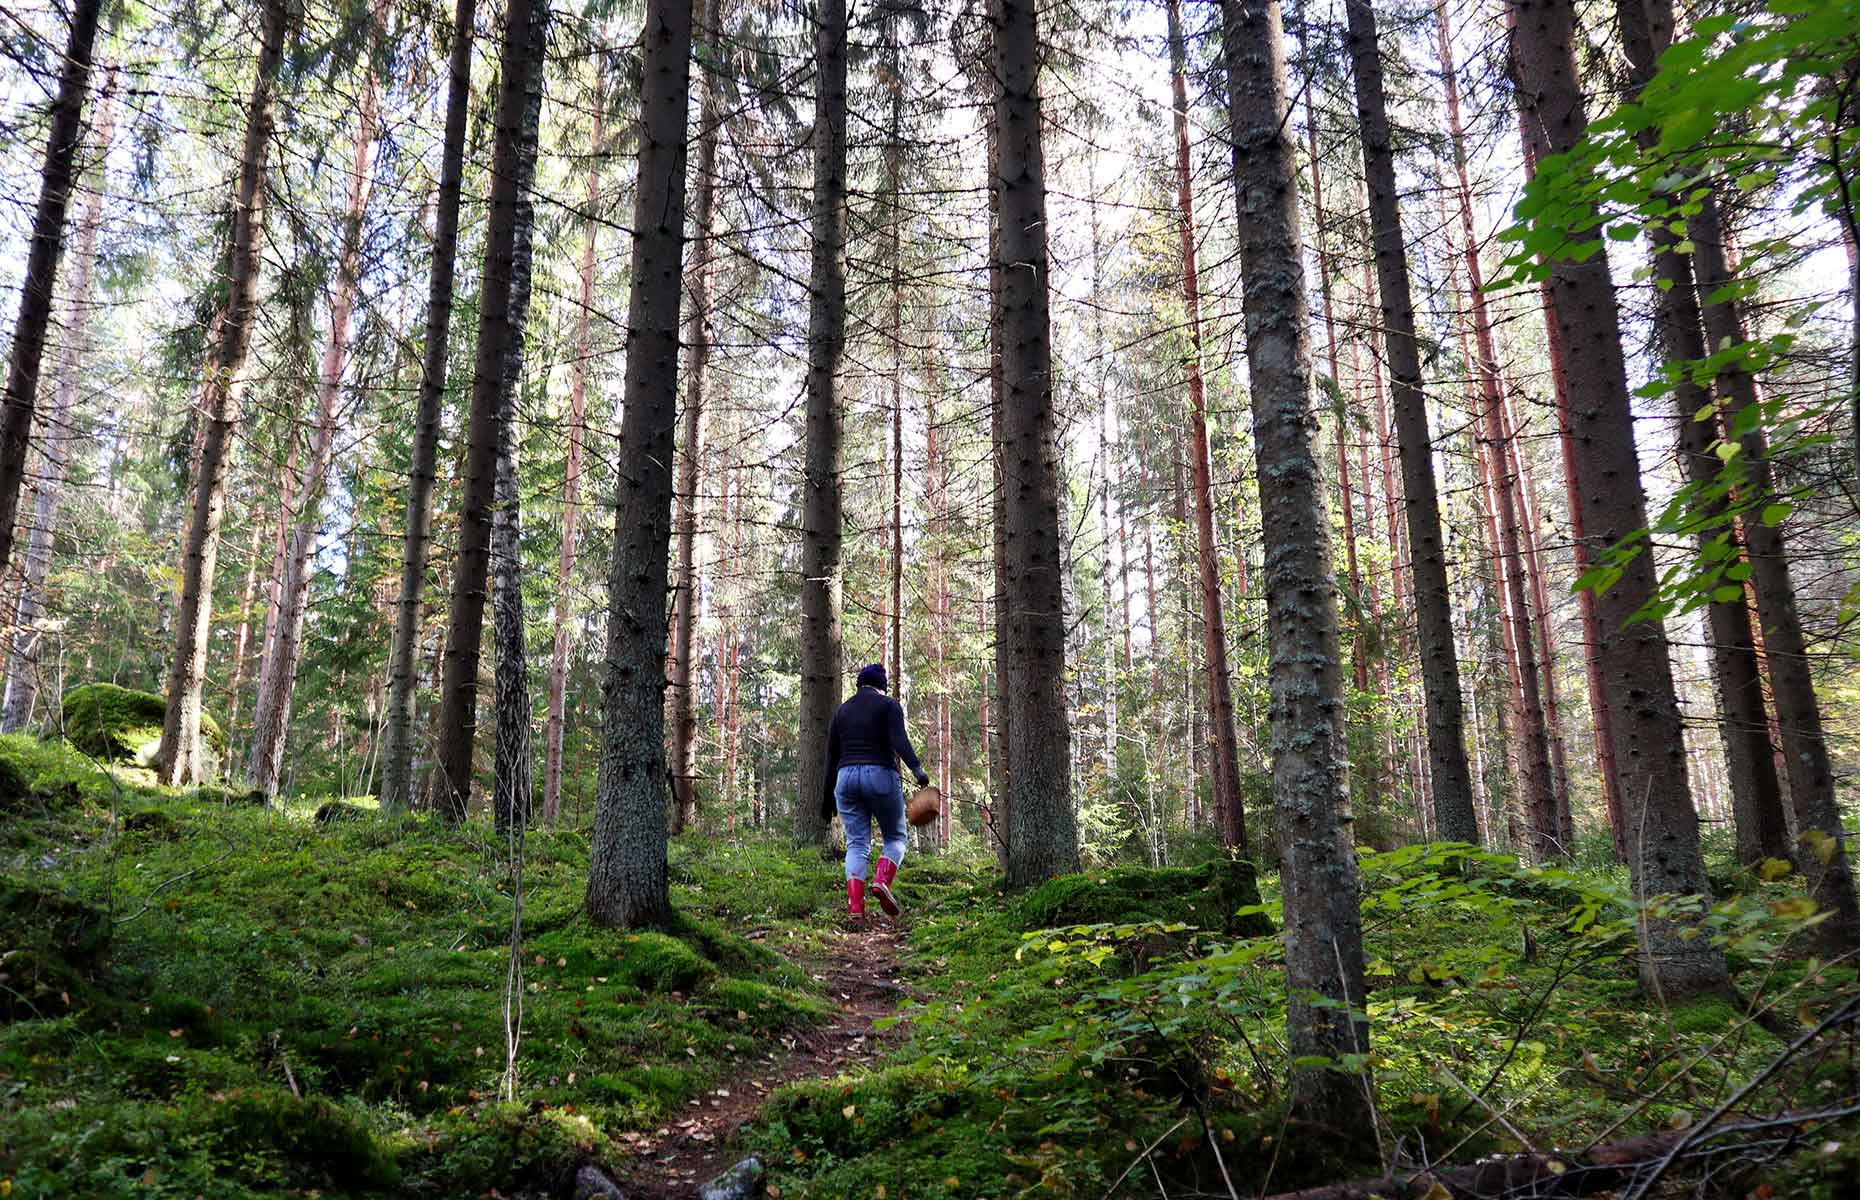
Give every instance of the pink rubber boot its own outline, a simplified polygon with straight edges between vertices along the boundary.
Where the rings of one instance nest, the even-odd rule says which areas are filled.
[[[865,880],[854,878],[847,881],[848,914],[854,917],[863,917],[865,913]]]
[[[891,885],[896,875],[898,865],[887,858],[881,857],[875,866],[872,884],[872,891],[885,913],[892,918],[897,918],[900,914],[901,909],[892,892]]]

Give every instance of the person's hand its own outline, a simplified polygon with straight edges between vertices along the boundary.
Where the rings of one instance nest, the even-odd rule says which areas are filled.
[[[930,778],[926,772],[919,770],[916,775],[916,781],[919,788],[928,786],[930,782]]]

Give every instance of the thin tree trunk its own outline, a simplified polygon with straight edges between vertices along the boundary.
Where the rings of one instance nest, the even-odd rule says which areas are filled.
[[[614,555],[610,577],[603,732],[586,910],[598,924],[626,928],[661,923],[670,916],[667,852],[667,767],[664,731],[668,577],[673,501],[673,436],[677,412],[681,261],[684,236],[692,6],[675,0],[648,0],[642,37],[643,66],[631,266]]]
[[[1399,453],[1423,683],[1429,771],[1432,779],[1436,835],[1444,840],[1477,843],[1478,829],[1463,730],[1463,704],[1444,546],[1406,250],[1402,229],[1375,14],[1367,0],[1352,0],[1346,5],[1351,55],[1361,128],[1385,350],[1388,359],[1395,434]]]
[[[30,722],[41,686],[38,621],[44,610],[46,580],[50,571],[59,506],[68,474],[74,439],[72,424],[87,346],[99,233],[106,190],[107,158],[114,128],[117,70],[112,66],[101,90],[93,142],[98,184],[88,193],[79,222],[73,275],[54,378],[52,404],[44,422],[41,475],[38,481],[26,553],[21,566],[14,632],[8,652],[4,711],[0,718],[0,732],[17,732]]]
[[[1000,203],[1000,320],[1002,328],[1002,433],[1007,551],[1006,608],[997,614],[998,635],[1006,641],[1009,662],[1001,683],[1013,733],[1008,749],[1009,827],[1007,876],[1010,885],[1024,886],[1079,869],[1077,827],[1071,800],[1070,732],[1065,696],[1064,549],[1060,524],[1060,469],[1053,393],[1044,163],[1038,74],[1041,56],[1036,11],[1030,0],[996,0],[995,54]]]
[[[12,556],[20,495],[24,482],[47,332],[52,314],[58,268],[64,251],[65,221],[76,173],[77,156],[83,137],[82,118],[89,87],[93,53],[102,0],[76,0],[71,9],[68,41],[61,63],[58,93],[54,101],[16,321],[13,328],[4,403],[0,407],[0,574],[5,572]]]
[[[579,306],[576,314],[575,353],[571,368],[570,405],[564,473],[563,507],[548,695],[542,818],[550,826],[559,821],[566,725],[567,678],[574,637],[574,617],[571,599],[571,582],[578,551],[589,367],[594,353],[592,331],[597,275],[596,265],[601,222],[596,218],[602,206],[602,170],[605,160],[603,128],[606,104],[605,77],[597,83],[591,138],[591,158],[580,272]]]
[[[466,131],[470,93],[471,46],[477,0],[456,0],[448,65],[448,89],[430,273],[422,374],[412,447],[401,580],[389,669],[389,687],[381,775],[381,806],[383,813],[403,813],[413,806],[413,723],[421,604],[432,537],[432,493],[435,480],[440,419],[446,383]]]
[[[833,784],[824,777],[827,731],[840,700],[842,645],[841,615],[842,561],[842,415],[839,391],[846,325],[846,131],[847,21],[845,0],[823,0],[816,11],[814,145],[805,460],[802,506],[802,692],[799,736],[798,795],[794,820],[795,838],[804,844],[821,844],[827,838],[828,824],[819,811],[820,798]]]
[[[301,651],[316,540],[321,530],[320,505],[334,450],[343,377],[347,367],[352,315],[360,269],[361,243],[371,182],[378,102],[378,79],[370,66],[359,106],[341,248],[330,300],[330,328],[319,372],[316,424],[307,468],[296,483],[302,503],[290,539],[267,670],[256,705],[250,764],[252,784],[270,798],[280,789],[295,677]],[[378,45],[385,7],[377,4],[372,44]]]
[[[685,401],[682,411],[676,519],[676,574],[674,588],[668,720],[673,794],[672,833],[683,832],[696,819],[696,726],[692,662],[698,595],[695,549],[697,534],[699,489],[704,448],[705,407],[711,349],[713,245],[718,140],[725,115],[718,101],[718,86],[711,69],[702,65],[696,172],[692,185],[693,238],[686,278],[688,305],[684,338],[687,348]],[[715,34],[710,25],[720,0],[697,0],[693,7],[696,31],[714,42]],[[712,55],[701,55],[700,64],[709,63]]]
[[[1833,915],[1819,931],[1825,946],[1848,951],[1860,945],[1860,906],[1846,849],[1829,753],[1789,567],[1784,531],[1758,513],[1745,517],[1742,527],[1748,550],[1788,788],[1800,851],[1795,857],[1818,904]],[[1689,224],[1709,346],[1740,345],[1748,340],[1729,286],[1733,278],[1721,216],[1714,199],[1708,196]],[[1739,440],[1752,491],[1767,504],[1777,488],[1766,436],[1759,420]],[[1759,403],[1756,379],[1734,361],[1722,367],[1716,382],[1727,420]]]
[[[890,653],[889,678],[894,695],[903,696],[903,463],[903,270],[901,261],[903,220],[901,186],[902,160],[902,68],[898,32],[901,10],[889,10],[885,21],[884,70],[890,99],[884,156],[885,188],[889,210],[886,230],[889,277],[888,316],[891,357],[889,384],[891,419],[890,599],[887,643]]]
[[[228,299],[214,322],[197,409],[203,430],[184,545],[181,592],[176,614],[177,643],[168,678],[163,733],[157,756],[157,779],[167,787],[187,786],[203,781],[209,770],[201,746],[200,728],[213,592],[228,471],[243,392],[243,372],[256,316],[266,185],[266,158],[272,134],[274,90],[283,55],[288,13],[286,0],[264,0],[255,76],[248,104],[239,173],[231,200],[231,227],[227,247]]]
[[[1205,388],[1201,367],[1201,315],[1186,82],[1187,67],[1180,0],[1168,0],[1167,13],[1171,61],[1179,242],[1188,345],[1185,362],[1191,413],[1189,446],[1196,525],[1204,661],[1214,744],[1213,798],[1223,846],[1233,853],[1246,854],[1248,847],[1229,666],[1218,548],[1214,534],[1211,454],[1207,424]]]
[[[489,574],[497,449],[497,406],[505,359],[516,332],[512,316],[512,274],[519,220],[524,108],[531,67],[525,47],[533,5],[546,0],[509,0],[503,42],[503,68],[499,87],[476,354],[448,622],[445,668],[437,724],[435,805],[448,821],[462,822],[468,813],[472,791],[484,615]]]
[[[1624,565],[1619,581],[1596,598],[1598,620],[1607,643],[1602,663],[1605,704],[1622,762],[1624,815],[1630,834],[1628,865],[1636,895],[1710,895],[1683,753],[1683,734],[1664,629],[1660,620],[1628,621],[1657,588],[1651,556],[1642,553]],[[1566,371],[1570,392],[1585,399],[1572,413],[1586,530],[1598,545],[1611,545],[1647,524],[1614,291],[1604,249],[1583,261],[1560,259],[1549,265],[1550,284],[1568,357]],[[1516,0],[1511,10],[1510,63],[1531,151],[1537,159],[1571,150],[1587,128],[1583,96],[1576,74],[1573,0]],[[1689,936],[1684,921],[1649,919],[1642,924],[1642,983],[1667,1000],[1727,986],[1724,955],[1705,938]]]
[[[1352,846],[1338,618],[1321,475],[1312,442],[1310,331],[1298,214],[1295,152],[1287,131],[1289,116],[1281,11],[1277,0],[1222,0],[1237,211],[1250,216],[1238,226],[1244,319],[1264,541],[1272,550],[1264,564],[1272,691],[1273,790],[1283,862],[1288,1041],[1292,1055],[1332,1058],[1368,1051],[1368,1025],[1358,1020],[1365,1000],[1356,862]],[[1374,1117],[1367,1101],[1368,1080],[1352,1073],[1308,1068],[1293,1071],[1293,1104],[1303,1115],[1335,1130],[1366,1131]]]
[[[520,448],[518,409],[525,356],[525,339],[532,286],[534,209],[531,197],[534,187],[546,66],[546,29],[550,14],[548,0],[533,0],[523,34],[524,76],[517,159],[518,193],[511,238],[507,343],[500,363],[495,415],[497,451],[494,470],[494,507],[492,535],[494,677],[496,714],[492,807],[496,832],[520,839],[534,816],[532,720],[521,574],[521,508],[518,471]]]
[[[248,571],[242,595],[235,645],[231,679],[228,686],[227,707],[228,718],[225,729],[230,739],[236,737],[248,650],[250,646],[251,615],[256,595],[257,564],[263,540],[264,526],[262,519],[254,519],[252,544],[248,554]]]
[[[1504,408],[1511,477],[1519,512],[1523,569],[1535,613],[1536,653],[1539,658],[1545,728],[1548,739],[1551,790],[1555,811],[1558,843],[1571,853],[1574,847],[1573,813],[1568,790],[1567,752],[1561,726],[1559,696],[1556,683],[1557,669],[1549,592],[1539,544],[1538,494],[1530,458],[1520,440],[1520,425],[1508,394]]]
[[[1114,803],[1116,792],[1120,681],[1117,668],[1116,639],[1112,624],[1115,612],[1111,568],[1112,540],[1110,500],[1112,467],[1111,430],[1111,407],[1106,386],[1111,348],[1105,337],[1102,307],[1094,305],[1092,320],[1094,402],[1098,419],[1098,518],[1100,533],[1100,612],[1102,699],[1102,739],[1101,746],[1102,800],[1108,805]],[[1091,237],[1091,295],[1100,293],[1104,254],[1098,210],[1095,175],[1088,183],[1091,196],[1089,214]],[[1173,14],[1179,0],[1171,0]]]
[[[1452,127],[1457,200],[1477,380],[1482,437],[1497,538],[1493,546],[1497,583],[1505,593],[1506,648],[1511,660],[1512,695],[1509,709],[1519,788],[1531,823],[1533,857],[1540,862],[1567,857],[1571,848],[1560,839],[1546,721],[1521,549],[1520,518],[1507,459],[1508,434],[1503,409],[1503,391],[1485,291],[1464,141],[1458,121],[1457,84],[1448,118]]]

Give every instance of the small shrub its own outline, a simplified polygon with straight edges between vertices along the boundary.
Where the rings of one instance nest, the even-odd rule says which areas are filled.
[[[1261,912],[1239,913],[1260,903],[1253,865],[1243,860],[1217,860],[1191,868],[1154,868],[1130,867],[1061,876],[1032,889],[1016,903],[1010,914],[1020,929],[1029,931],[1070,925],[1134,923],[1147,920],[1178,921],[1239,936],[1270,936],[1271,924]]]

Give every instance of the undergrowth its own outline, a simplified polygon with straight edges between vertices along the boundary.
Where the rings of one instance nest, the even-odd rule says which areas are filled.
[[[671,862],[677,918],[668,929],[627,934],[595,928],[581,912],[589,845],[579,830],[536,831],[526,850],[523,1022],[515,1102],[505,1092],[504,987],[512,906],[502,845],[485,827],[349,812],[318,821],[315,798],[267,809],[233,788],[168,792],[131,767],[107,771],[71,746],[0,737],[0,1112],[0,1189],[16,1197],[567,1196],[581,1162],[625,1166],[624,1158],[834,1007],[803,968],[838,923],[838,869],[815,852],[679,838]],[[1747,1017],[1760,1004],[1785,1023],[1812,1024],[1857,987],[1852,965],[1815,960],[1801,944],[1806,915],[1786,867],[1751,875],[1713,861],[1730,896],[1697,917],[1730,956],[1740,994],[1662,1006],[1636,984],[1634,909],[1621,871],[1603,863],[1539,871],[1462,848],[1419,847],[1363,858],[1372,1053],[1367,1061],[1300,1066],[1371,1072],[1375,1129],[1311,1129],[1290,1118],[1275,877],[1219,861],[1171,871],[1103,870],[1008,895],[982,858],[913,856],[900,881],[910,911],[907,974],[917,1000],[901,1009],[898,1049],[869,1069],[779,1089],[745,1139],[772,1167],[771,1195],[788,1199],[1228,1195],[1257,1195],[1378,1172],[1391,1161],[1463,1161],[1532,1144],[1578,1146],[1691,1123],[1775,1057],[1782,1043]],[[1860,1095],[1851,1054],[1824,1054],[1780,1070],[1762,1097],[1767,1112]],[[1843,1127],[1828,1127],[1773,1194],[1845,1196],[1860,1162]]]
[[[455,829],[426,818],[315,823],[312,801],[269,812],[222,791],[163,792],[130,771],[107,775],[71,747],[0,738],[0,760],[17,771],[29,794],[9,799],[0,883],[0,1005],[10,1022],[0,1034],[0,1184],[14,1196],[516,1195],[560,1196],[579,1162],[619,1158],[609,1139],[621,1131],[653,1129],[687,1111],[752,1059],[781,1051],[780,1038],[830,1012],[807,975],[763,942],[789,940],[774,922],[811,923],[837,889],[830,863],[755,847],[677,843],[672,868],[678,917],[665,932],[618,933],[593,926],[581,913],[589,849],[582,833],[538,831],[529,840],[525,873],[524,1010],[517,1105],[504,1103],[504,989],[512,908],[500,843],[477,823]]]

